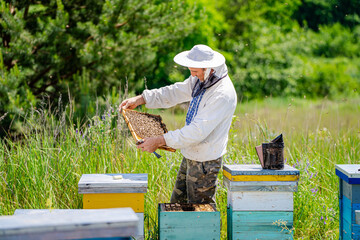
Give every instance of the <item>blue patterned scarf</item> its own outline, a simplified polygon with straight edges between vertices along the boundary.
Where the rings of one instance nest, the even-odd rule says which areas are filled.
[[[206,82],[202,82],[198,79],[193,89],[192,94],[192,99],[189,106],[186,118],[186,125],[189,125],[194,118],[197,114],[200,103],[203,96],[206,90],[215,84],[222,79],[227,76],[227,74],[220,78],[212,74]]]
[[[192,99],[189,106],[186,118],[186,125],[189,125],[193,119],[196,115],[198,110],[199,105],[204,94],[206,90],[207,89],[202,89],[197,96]]]

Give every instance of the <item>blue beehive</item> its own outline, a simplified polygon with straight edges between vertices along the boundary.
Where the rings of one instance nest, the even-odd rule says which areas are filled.
[[[360,217],[360,214],[356,214],[356,210],[360,210],[360,165],[350,164],[345,164],[341,165],[336,165],[336,174],[339,178],[339,196],[340,218],[340,230],[339,234],[341,239],[345,240],[349,239],[360,239],[360,229],[359,220],[356,219]]]

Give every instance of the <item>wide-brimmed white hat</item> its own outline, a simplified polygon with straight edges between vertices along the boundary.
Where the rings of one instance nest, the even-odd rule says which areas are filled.
[[[174,57],[174,61],[178,64],[186,67],[199,68],[210,68],[217,67],[225,63],[225,57],[220,53],[213,50],[209,47],[205,45],[196,45],[189,51],[185,51],[178,54]]]

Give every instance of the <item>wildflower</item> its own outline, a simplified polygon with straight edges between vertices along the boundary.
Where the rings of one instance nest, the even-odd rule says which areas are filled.
[[[311,191],[315,196],[318,191],[318,189],[316,188],[312,188]]]
[[[307,172],[310,165],[309,159],[308,161],[307,159],[307,164],[305,168],[305,169]]]

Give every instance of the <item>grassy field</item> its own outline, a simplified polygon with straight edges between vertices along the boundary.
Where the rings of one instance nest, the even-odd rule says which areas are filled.
[[[154,155],[136,150],[134,143],[121,117],[109,106],[105,112],[92,117],[85,121],[75,123],[71,121],[71,105],[63,111],[50,112],[46,109],[36,110],[25,116],[26,122],[22,127],[23,137],[17,141],[3,140],[0,143],[0,215],[12,214],[18,208],[82,208],[82,198],[77,192],[77,184],[82,174],[93,173],[148,173],[149,187],[145,202],[145,212],[146,238],[157,239],[157,203],[169,201],[181,158],[180,152],[157,151],[164,157],[157,159]],[[224,163],[259,163],[254,147],[262,142],[269,141],[280,133],[284,134],[286,163],[295,167],[301,171],[298,191],[294,199],[294,239],[338,239],[339,216],[338,211],[338,179],[335,174],[335,164],[352,164],[359,163],[360,143],[360,99],[330,101],[326,99],[319,100],[295,99],[275,99],[269,98],[261,101],[241,102],[238,106],[229,138],[228,153],[224,159]],[[169,130],[183,126],[185,110],[179,107],[168,110],[154,110],[149,112],[161,114]],[[223,174],[220,174],[217,196],[217,203],[222,215],[222,238],[226,239],[226,192],[222,183]]]

